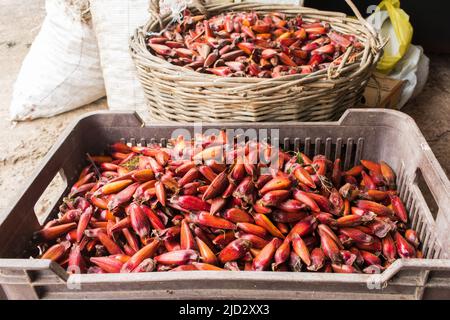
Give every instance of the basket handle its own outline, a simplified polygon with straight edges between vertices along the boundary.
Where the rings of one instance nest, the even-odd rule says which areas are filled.
[[[149,6],[148,10],[151,16],[155,18],[158,22],[162,31],[164,27],[162,19],[161,8],[160,3],[161,5],[161,0],[150,0],[149,2]],[[204,4],[202,0],[191,0],[191,5],[201,12],[201,13],[206,15],[207,11]]]
[[[365,20],[358,9],[355,5],[351,0],[345,0],[348,5],[352,10],[355,15],[361,24],[362,24],[367,27],[373,36],[376,37],[376,33],[377,34],[372,25]]]
[[[158,0],[150,0],[149,2],[149,6],[148,10],[150,14],[150,16],[156,19],[156,21],[157,19],[161,29],[163,29],[163,24],[160,11],[160,1]]]

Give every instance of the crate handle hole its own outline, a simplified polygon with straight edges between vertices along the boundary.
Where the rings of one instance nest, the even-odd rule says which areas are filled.
[[[434,197],[423,176],[422,172],[420,168],[419,167],[416,171],[415,178],[415,183],[418,187],[422,194],[425,200],[434,220],[436,220],[439,209],[439,207]]]
[[[37,218],[40,225],[42,226],[46,221],[55,206],[66,190],[68,185],[66,177],[63,170],[61,168],[51,181],[38,200],[34,206],[34,212]]]

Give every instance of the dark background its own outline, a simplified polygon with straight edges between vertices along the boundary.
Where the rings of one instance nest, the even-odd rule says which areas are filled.
[[[401,0],[400,6],[410,17],[410,22],[414,28],[413,40],[413,44],[422,45],[427,53],[450,53],[450,1],[446,0],[436,1],[438,0]],[[351,10],[344,0],[305,0],[305,6],[323,10],[338,11],[353,15]],[[353,2],[358,8],[365,18],[369,15],[365,12],[370,5],[378,5],[382,0],[353,0]]]

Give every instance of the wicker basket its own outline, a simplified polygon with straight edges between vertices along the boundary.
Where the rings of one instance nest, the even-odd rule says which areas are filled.
[[[318,19],[329,22],[332,29],[344,33],[356,35],[359,41],[365,45],[365,50],[358,53],[353,61],[349,62],[351,47],[345,52],[341,64],[331,64],[329,68],[305,75],[292,75],[268,79],[255,78],[223,77],[196,72],[187,68],[174,65],[150,53],[146,46],[145,38],[148,32],[158,32],[171,21],[170,15],[160,16],[159,11],[159,1],[151,0],[150,11],[153,18],[144,26],[137,29],[130,42],[130,51],[136,65],[139,79],[143,87],[153,118],[160,121],[190,122],[195,121],[224,122],[247,121],[251,122],[264,121],[329,121],[337,118],[347,109],[357,104],[360,100],[365,87],[381,54],[381,38],[363,18],[350,0],[345,0],[353,10],[357,18],[350,18],[342,13],[321,11],[314,9],[290,5],[267,4],[246,2],[236,3],[216,3],[202,4],[196,0],[191,10],[210,16],[229,11],[254,11],[262,14],[275,11],[286,13],[288,17],[302,14],[304,21]]]

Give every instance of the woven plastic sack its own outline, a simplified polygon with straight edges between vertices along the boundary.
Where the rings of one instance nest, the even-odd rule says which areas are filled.
[[[145,23],[149,16],[148,11],[149,0],[90,0],[93,24],[97,37],[101,62],[107,95],[108,105],[109,109],[114,110],[139,110],[145,107],[145,103],[143,91],[137,79],[135,67],[129,53],[129,39],[131,35],[138,26]]]
[[[14,87],[10,109],[11,120],[28,120],[43,117],[48,117],[71,110],[92,102],[104,96],[105,92],[95,34],[90,23],[88,0],[46,0],[46,16],[39,33],[33,42],[29,52],[24,60]]]

